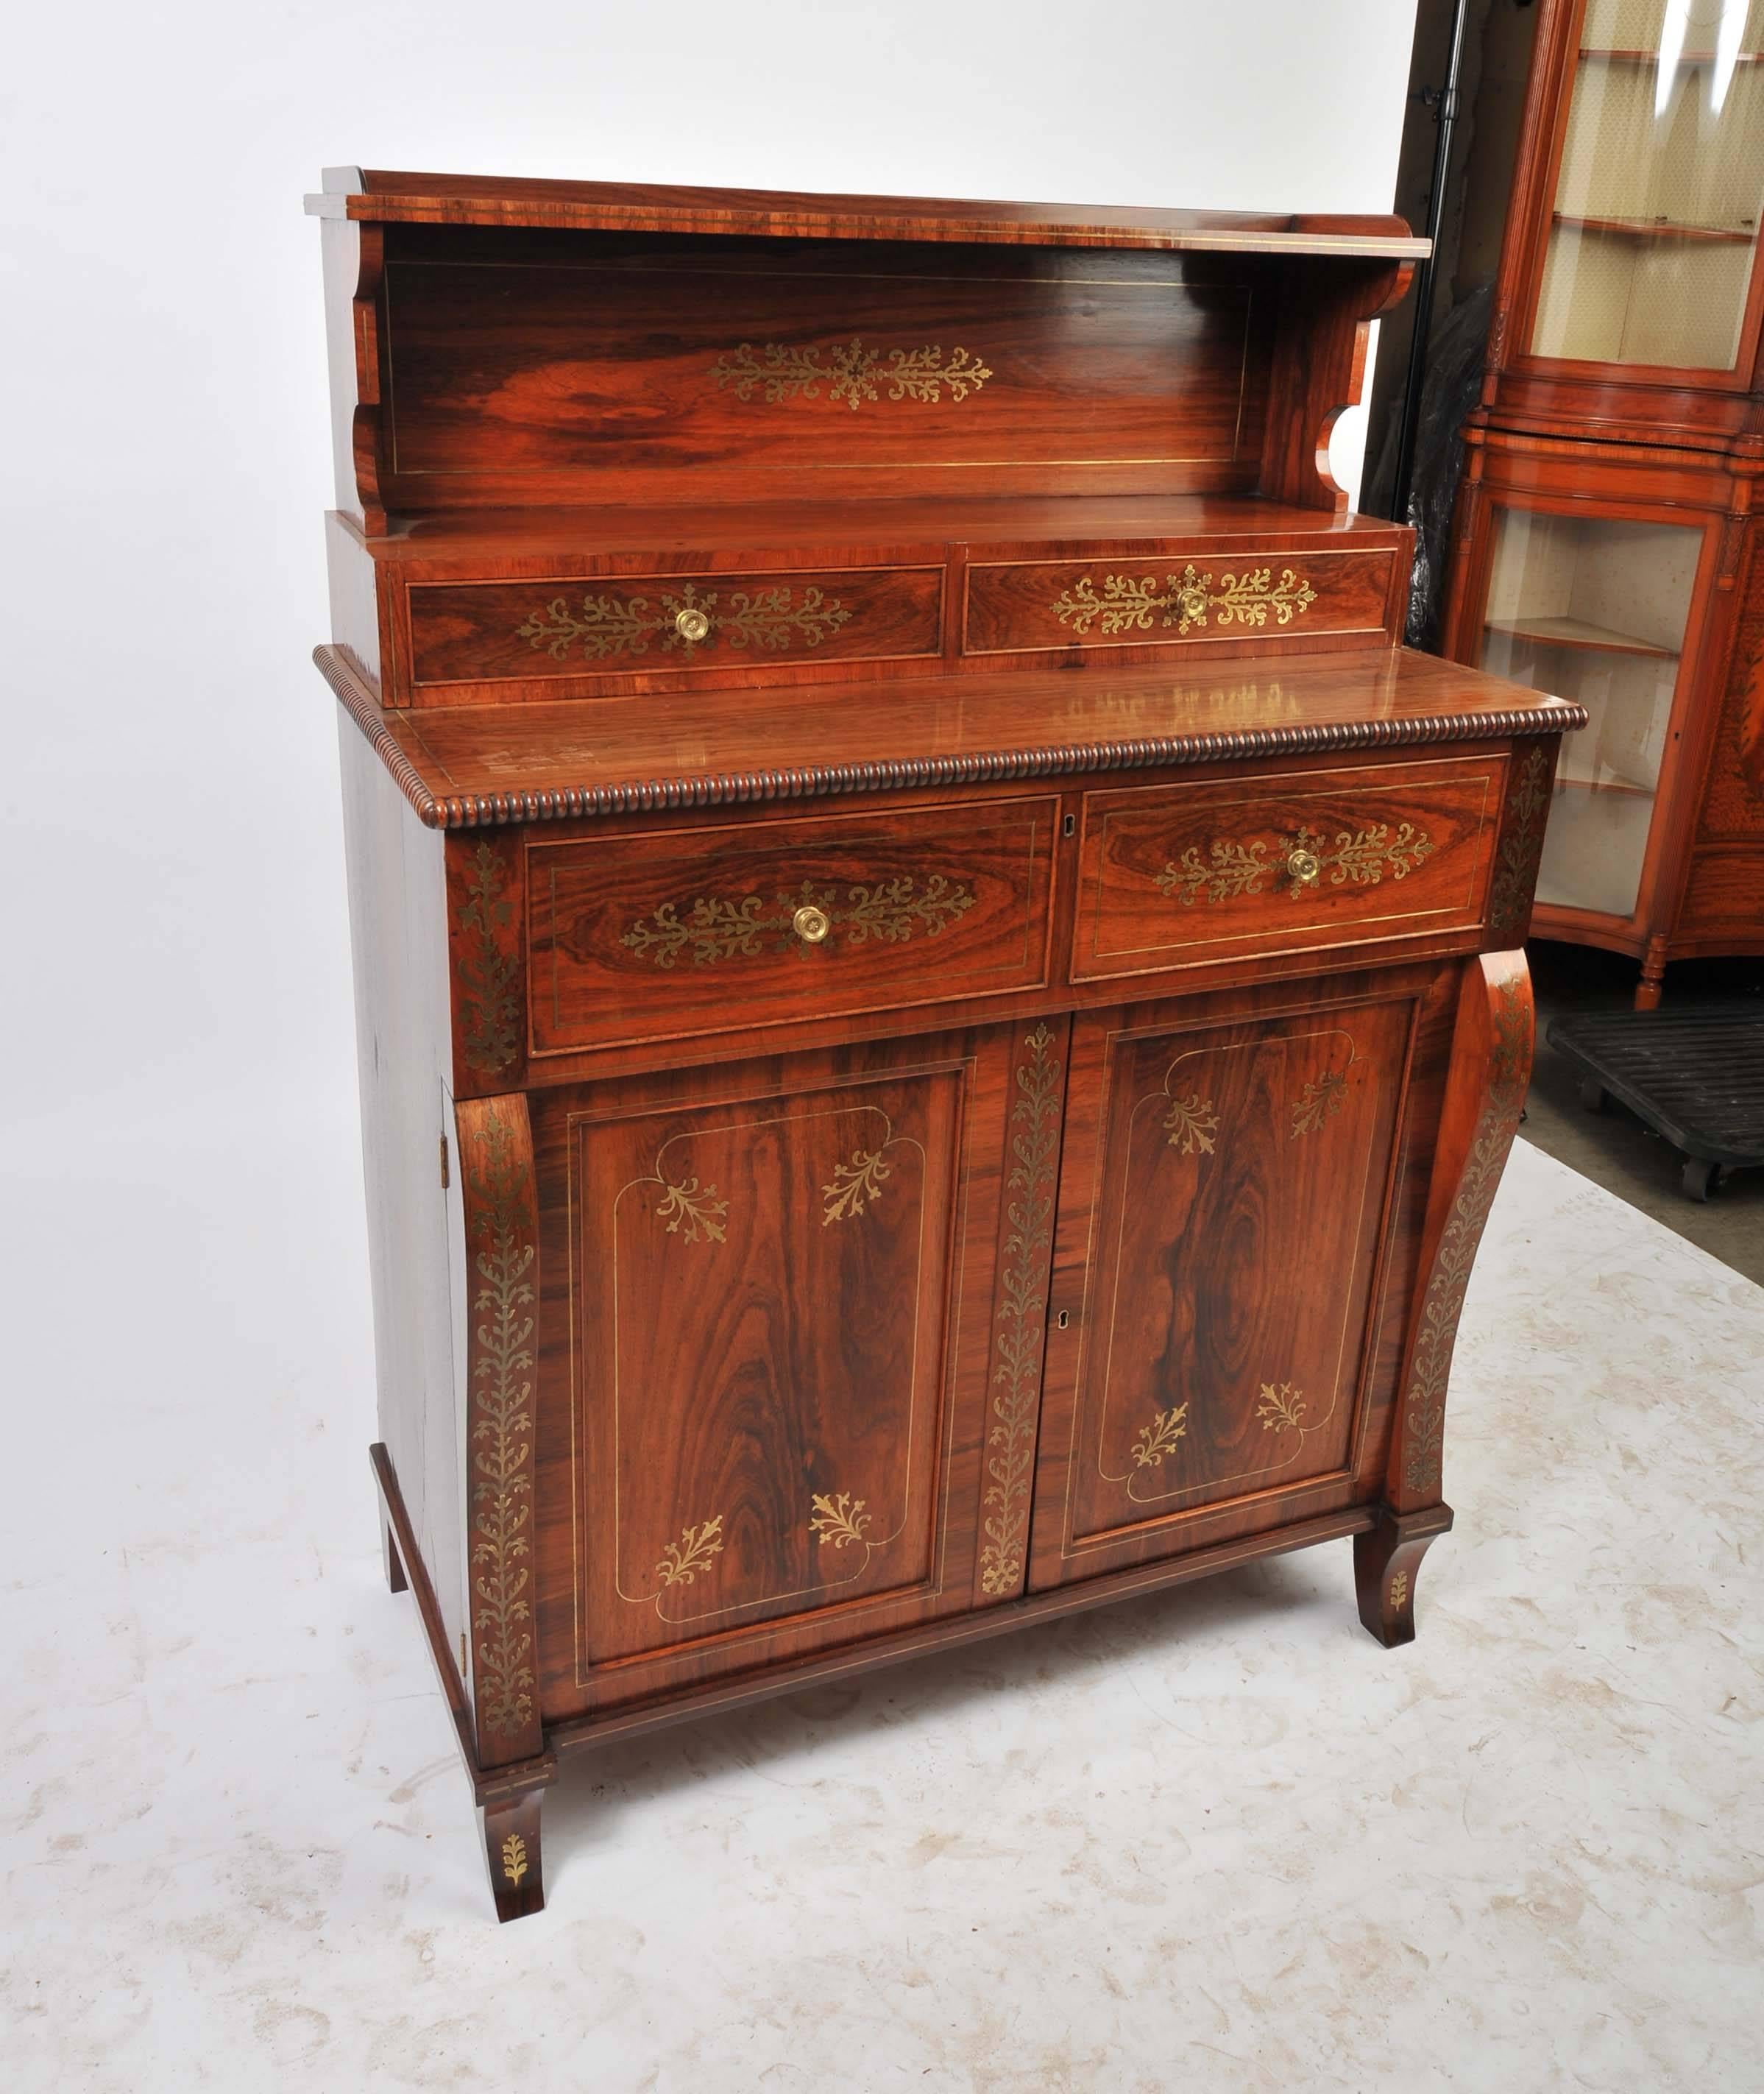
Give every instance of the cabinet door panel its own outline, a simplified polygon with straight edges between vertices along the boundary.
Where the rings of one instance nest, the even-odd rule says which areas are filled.
[[[588,1710],[927,1618],[968,1604],[973,1587],[999,1183],[1011,1036],[993,1029],[597,1086],[556,1114],[553,1152],[567,1180],[571,1445],[550,1454],[563,1468],[569,1527],[546,1542],[565,1553],[568,1581],[547,1628],[547,1714]]]
[[[1047,1587],[1222,1539],[1221,1528],[1271,1524],[1350,1500],[1373,1301],[1415,1004],[1410,997],[1332,1002],[1314,988],[1314,1002],[1267,1016],[1197,1016],[1171,1006],[1098,1015],[1075,1027],[1058,1268],[1083,1274],[1077,1339],[1050,1357],[1037,1487],[1032,1586]]]

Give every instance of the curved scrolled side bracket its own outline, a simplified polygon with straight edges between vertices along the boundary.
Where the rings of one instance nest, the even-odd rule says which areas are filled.
[[[1440,1498],[1444,1419],[1449,1374],[1460,1315],[1478,1247],[1523,1110],[1532,1056],[1533,1009],[1528,972],[1522,951],[1482,955],[1466,964],[1460,997],[1450,1069],[1437,1139],[1414,1307],[1407,1340],[1386,1485],[1386,1501],[1398,1514],[1434,1505]]]
[[[337,502],[341,511],[358,517],[368,535],[383,535],[387,527],[380,489],[380,419],[381,393],[380,298],[385,269],[385,232],[382,226],[326,215],[320,223],[324,285]],[[326,192],[356,193],[363,186],[360,169],[343,167],[324,170]]]
[[[1296,506],[1341,512],[1349,497],[1330,470],[1329,442],[1342,415],[1360,402],[1372,321],[1398,304],[1410,289],[1414,264],[1376,262],[1353,271],[1298,263],[1290,267],[1280,327],[1270,372],[1268,406],[1264,428],[1260,492]]]

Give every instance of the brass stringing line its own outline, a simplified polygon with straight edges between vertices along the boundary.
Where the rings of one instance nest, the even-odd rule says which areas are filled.
[[[669,1614],[663,1607],[663,1588],[650,1594],[632,1596],[623,1589],[619,1553],[623,1531],[617,1473],[621,1389],[619,1379],[619,1207],[625,1193],[637,1186],[666,1182],[661,1176],[653,1174],[628,1181],[613,1198],[612,1293],[615,1462],[613,1579],[615,1592],[624,1604],[641,1606],[654,1602],[658,1618],[671,1625],[680,1626],[827,1590],[830,1584],[851,1582],[863,1574],[861,1564],[845,1577],[779,1593],[768,1594],[731,1606],[706,1609],[692,1614]],[[910,1357],[910,1390],[905,1468],[907,1483],[900,1522],[887,1536],[864,1544],[870,1551],[889,1547],[904,1530],[910,1513],[912,1458],[919,1423],[920,1379],[918,1371],[918,1335],[922,1308],[926,1204],[922,1199],[915,1284],[915,1314]],[[675,1142],[693,1140],[707,1134],[754,1133],[764,1127],[861,1113],[875,1113],[889,1128],[889,1142],[918,1150],[923,1170],[929,1170],[923,1148],[915,1137],[894,1136],[887,1114],[878,1106],[858,1102],[810,1113],[778,1115],[712,1129],[689,1130],[667,1137],[656,1153],[658,1172],[667,1151]],[[903,1075],[939,1073],[934,1070],[900,1072]],[[720,1530],[721,1514],[707,1524]],[[689,1528],[683,1531],[682,1542],[694,1531]]]
[[[983,1498],[984,1541],[980,1558],[982,1590],[997,1597],[1015,1591],[1022,1577],[1045,1320],[1047,1257],[1051,1247],[1062,1063],[1049,1054],[1054,1036],[1044,1021],[1026,1036],[1014,1078],[1019,1094],[1012,1111],[1014,1163],[1006,1180],[1008,1223],[997,1320],[994,1418],[987,1438],[988,1488]]]
[[[1274,581],[1272,567],[1221,572],[1216,590],[1214,576],[1188,563],[1180,575],[1168,575],[1162,593],[1154,576],[1107,574],[1099,597],[1093,577],[1084,576],[1048,606],[1055,618],[1083,639],[1095,624],[1103,637],[1153,630],[1155,615],[1162,611],[1161,627],[1176,628],[1179,637],[1208,626],[1214,614],[1219,630],[1233,625],[1265,628],[1271,609],[1282,628],[1303,615],[1317,598],[1317,592],[1289,566]]]
[[[482,1608],[475,1623],[480,1704],[487,1729],[506,1736],[521,1729],[532,1714],[530,1605],[526,1597],[532,1482],[527,1469],[531,1449],[531,1375],[533,1292],[528,1279],[537,1246],[520,1240],[532,1224],[523,1197],[523,1171],[513,1153],[513,1133],[493,1106],[487,1116],[473,1174],[475,1194],[484,1205],[474,1219],[473,1234],[481,1243],[474,1261],[482,1284],[474,1297],[478,1350],[472,1368],[478,1414],[472,1429],[474,1487],[473,1584]]]
[[[1408,1440],[1405,1462],[1405,1486],[1415,1493],[1439,1490],[1441,1473],[1444,1411],[1457,1323],[1467,1288],[1475,1252],[1523,1105],[1531,1027],[1524,975],[1501,981],[1488,1101],[1478,1123],[1449,1219],[1440,1239],[1415,1339],[1405,1410]]]

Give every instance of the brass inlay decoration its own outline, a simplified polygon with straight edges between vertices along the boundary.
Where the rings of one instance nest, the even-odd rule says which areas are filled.
[[[1043,1023],[1028,1035],[1015,1077],[1019,1095],[1012,1113],[1014,1163],[1006,1180],[1006,1234],[996,1320],[993,1422],[988,1436],[988,1486],[983,1501],[982,1591],[994,1597],[1015,1592],[1022,1581],[1035,1445],[1053,1226],[1062,1067],[1051,1052],[1054,1035]]]
[[[1409,1576],[1406,1571],[1398,1571],[1392,1580],[1389,1591],[1390,1605],[1394,1609],[1401,1609],[1406,1604],[1409,1590]]]
[[[1303,1430],[1302,1418],[1306,1407],[1301,1392],[1288,1381],[1275,1384],[1262,1383],[1256,1414],[1265,1431]]]
[[[821,1188],[826,1205],[823,1226],[857,1217],[880,1198],[883,1183],[892,1175],[892,1167],[884,1161],[884,1148],[871,1151],[855,1149],[850,1163],[835,1164],[833,1180]]]
[[[1323,1126],[1326,1119],[1340,1112],[1345,1101],[1348,1083],[1346,1071],[1326,1071],[1306,1084],[1298,1101],[1292,1108],[1291,1139],[1316,1131]]]
[[[1216,589],[1213,574],[1199,572],[1189,563],[1180,576],[1170,575],[1160,592],[1155,577],[1110,574],[1105,576],[1100,597],[1093,578],[1086,576],[1049,606],[1054,615],[1081,637],[1088,636],[1093,625],[1106,637],[1151,630],[1159,612],[1162,628],[1175,628],[1180,637],[1207,625],[1216,616],[1218,627],[1266,627],[1271,610],[1278,625],[1285,626],[1306,612],[1318,596],[1307,580],[1287,567],[1275,583],[1271,567],[1220,573]]]
[[[819,400],[824,383],[829,404],[845,402],[854,413],[864,404],[878,401],[885,386],[887,400],[937,403],[945,386],[958,403],[979,390],[994,374],[980,358],[958,345],[945,359],[939,345],[884,351],[867,348],[858,337],[847,344],[834,345],[824,353],[820,346],[767,343],[757,350],[747,341],[719,358],[710,372],[719,389],[729,389],[742,402],[758,396],[770,405],[798,398]]]
[[[722,1515],[716,1515],[700,1525],[684,1527],[680,1541],[664,1544],[662,1560],[655,1565],[655,1574],[666,1588],[679,1584],[692,1585],[699,1574],[707,1570],[713,1558],[723,1549]]]
[[[519,959],[502,949],[497,934],[512,920],[512,904],[502,894],[504,870],[499,854],[486,841],[474,854],[466,889],[468,899],[458,919],[463,936],[455,970],[460,988],[460,1010],[464,1057],[469,1067],[490,1075],[499,1074],[516,1059],[519,1051]]]
[[[790,586],[730,593],[723,609],[719,591],[698,595],[696,584],[688,582],[679,593],[659,592],[654,605],[648,597],[584,594],[575,611],[563,597],[529,614],[515,634],[561,663],[578,643],[585,659],[602,660],[623,654],[644,656],[657,638],[663,651],[680,650],[690,664],[699,646],[723,640],[733,648],[779,651],[795,645],[815,649],[850,620],[853,613],[817,586],[805,586],[799,601]]]
[[[528,1871],[527,1849],[524,1839],[518,1834],[511,1834],[503,1841],[501,1852],[503,1875],[508,1882],[517,1888]]]
[[[762,957],[768,938],[775,953],[793,949],[802,954],[841,936],[848,945],[906,942],[919,930],[937,936],[974,906],[977,897],[963,884],[936,874],[921,883],[911,875],[844,888],[819,888],[806,878],[798,895],[780,893],[770,910],[762,895],[749,894],[738,901],[717,897],[696,898],[682,917],[674,902],[664,903],[622,933],[622,944],[667,970],[689,949],[694,966],[715,965],[739,957]]]
[[[1154,881],[1166,897],[1173,895],[1187,908],[1202,900],[1215,903],[1260,893],[1263,878],[1286,876],[1289,898],[1320,885],[1326,872],[1332,886],[1379,884],[1386,874],[1400,881],[1432,854],[1436,847],[1425,832],[1406,820],[1396,826],[1375,823],[1357,831],[1339,830],[1330,849],[1325,835],[1301,826],[1294,836],[1274,841],[1214,839],[1204,861],[1197,846],[1188,846],[1180,861],[1167,861]]]
[[[1188,1404],[1185,1403],[1158,1414],[1151,1423],[1141,1428],[1131,1453],[1135,1467],[1162,1466],[1165,1454],[1173,1453],[1179,1440],[1185,1436]]]
[[[1405,1486],[1417,1496],[1437,1495],[1440,1485],[1445,1403],[1457,1327],[1479,1240],[1524,1102],[1531,1027],[1525,977],[1521,975],[1501,980],[1495,1018],[1496,1037],[1488,1099],[1477,1125],[1459,1188],[1438,1247],[1420,1314],[1406,1398]]]
[[[817,1536],[820,1545],[842,1549],[849,1544],[863,1542],[863,1530],[873,1517],[865,1510],[867,1501],[862,1498],[853,1499],[849,1493],[841,1492],[835,1497],[819,1493],[811,1494],[810,1531]]]
[[[1170,1146],[1177,1147],[1181,1153],[1214,1153],[1219,1121],[1211,1101],[1203,1099],[1197,1091],[1185,1097],[1175,1097],[1163,1123]]]
[[[493,1107],[489,1114],[473,1189],[477,1201],[476,1270],[482,1284],[473,1299],[478,1348],[472,1370],[477,1419],[473,1427],[473,1583],[480,1604],[475,1618],[479,1705],[487,1727],[504,1734],[524,1726],[532,1710],[528,1557],[532,1503],[531,1453],[533,1291],[527,1276],[537,1255],[531,1217],[523,1197],[524,1178],[508,1124]]]
[[[1519,780],[1508,801],[1489,898],[1489,930],[1496,936],[1518,936],[1527,915],[1531,887],[1536,874],[1548,809],[1550,757],[1542,743],[1534,744],[1520,771]]]
[[[668,1233],[678,1234],[684,1223],[684,1241],[689,1244],[702,1240],[726,1241],[724,1223],[728,1210],[729,1201],[717,1197],[717,1188],[710,1184],[702,1187],[695,1176],[675,1184],[663,1180],[665,1196],[655,1210],[657,1219],[665,1220]]]

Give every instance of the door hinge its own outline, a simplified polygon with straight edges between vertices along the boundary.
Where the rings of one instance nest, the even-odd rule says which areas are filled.
[[[450,1187],[450,1148],[447,1136],[443,1132],[439,1138],[440,1181],[442,1188],[445,1189]]]

